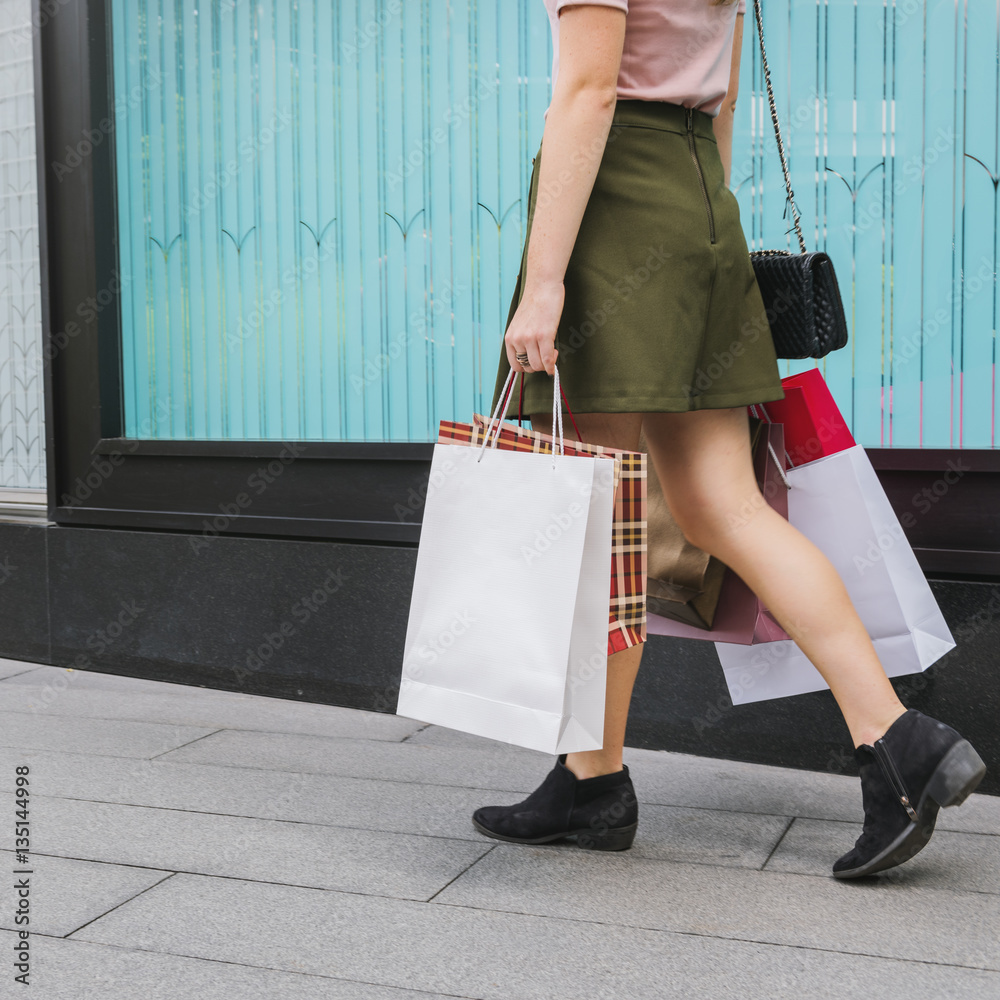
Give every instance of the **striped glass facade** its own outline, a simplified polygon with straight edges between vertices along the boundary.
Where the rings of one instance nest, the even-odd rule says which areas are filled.
[[[542,0],[112,0],[123,372],[127,437],[169,439],[432,441],[440,418],[465,418],[487,404],[522,244],[528,176],[549,95],[550,43]],[[765,14],[769,63],[807,247],[826,249],[835,262],[852,334],[849,346],[819,362],[859,442],[872,447],[996,447],[996,283],[1000,4],[930,0],[861,5],[843,0],[767,0]],[[751,2],[745,28],[731,180],[751,248],[796,247],[763,82]],[[810,362],[782,362],[782,374],[800,371]]]

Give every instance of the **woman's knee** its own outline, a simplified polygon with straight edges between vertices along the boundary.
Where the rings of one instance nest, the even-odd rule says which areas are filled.
[[[689,543],[713,555],[718,555],[730,549],[739,532],[751,524],[758,512],[768,505],[756,484],[753,489],[740,493],[697,500],[689,498],[688,503],[680,502],[674,515],[678,526]]]

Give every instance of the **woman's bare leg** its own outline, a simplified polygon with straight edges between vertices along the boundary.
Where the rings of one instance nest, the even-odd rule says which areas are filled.
[[[674,413],[646,413],[643,420],[647,447],[671,512],[689,541],[720,559],[747,583],[820,672],[836,699],[856,745],[874,743],[905,710],[885,674],[867,632],[857,614],[839,574],[821,550],[765,502],[753,472],[747,412],[745,406]]]
[[[644,643],[608,656],[604,741],[603,749],[566,754],[566,766],[580,779],[620,771],[623,765],[622,756],[627,718],[634,682],[638,671]],[[587,413],[574,415],[584,441],[610,447],[637,451],[642,423],[642,414],[609,414]],[[551,430],[551,413],[533,416],[532,427]],[[576,438],[571,425],[566,436]]]

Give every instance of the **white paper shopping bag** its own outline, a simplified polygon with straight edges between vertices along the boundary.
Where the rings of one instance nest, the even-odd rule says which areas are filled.
[[[549,753],[596,749],[603,747],[611,536],[617,458],[505,451],[485,446],[480,448],[435,444],[421,533],[405,643],[397,714]]]
[[[922,672],[956,644],[910,545],[863,447],[857,445],[788,470],[788,520],[825,553],[840,575],[888,676]],[[734,705],[825,689],[825,681],[792,639],[749,646],[715,643]]]

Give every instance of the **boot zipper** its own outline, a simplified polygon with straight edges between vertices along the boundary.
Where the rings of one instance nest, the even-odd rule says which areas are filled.
[[[872,748],[877,759],[890,786],[900,801],[912,821],[916,822],[919,818],[906,791],[905,785],[887,748],[883,739],[878,739]]]
[[[715,233],[714,220],[710,202],[696,151],[693,127],[693,109],[689,107],[687,111],[687,134],[689,147],[692,159],[695,165],[704,199],[709,223],[710,242],[715,243]]]

